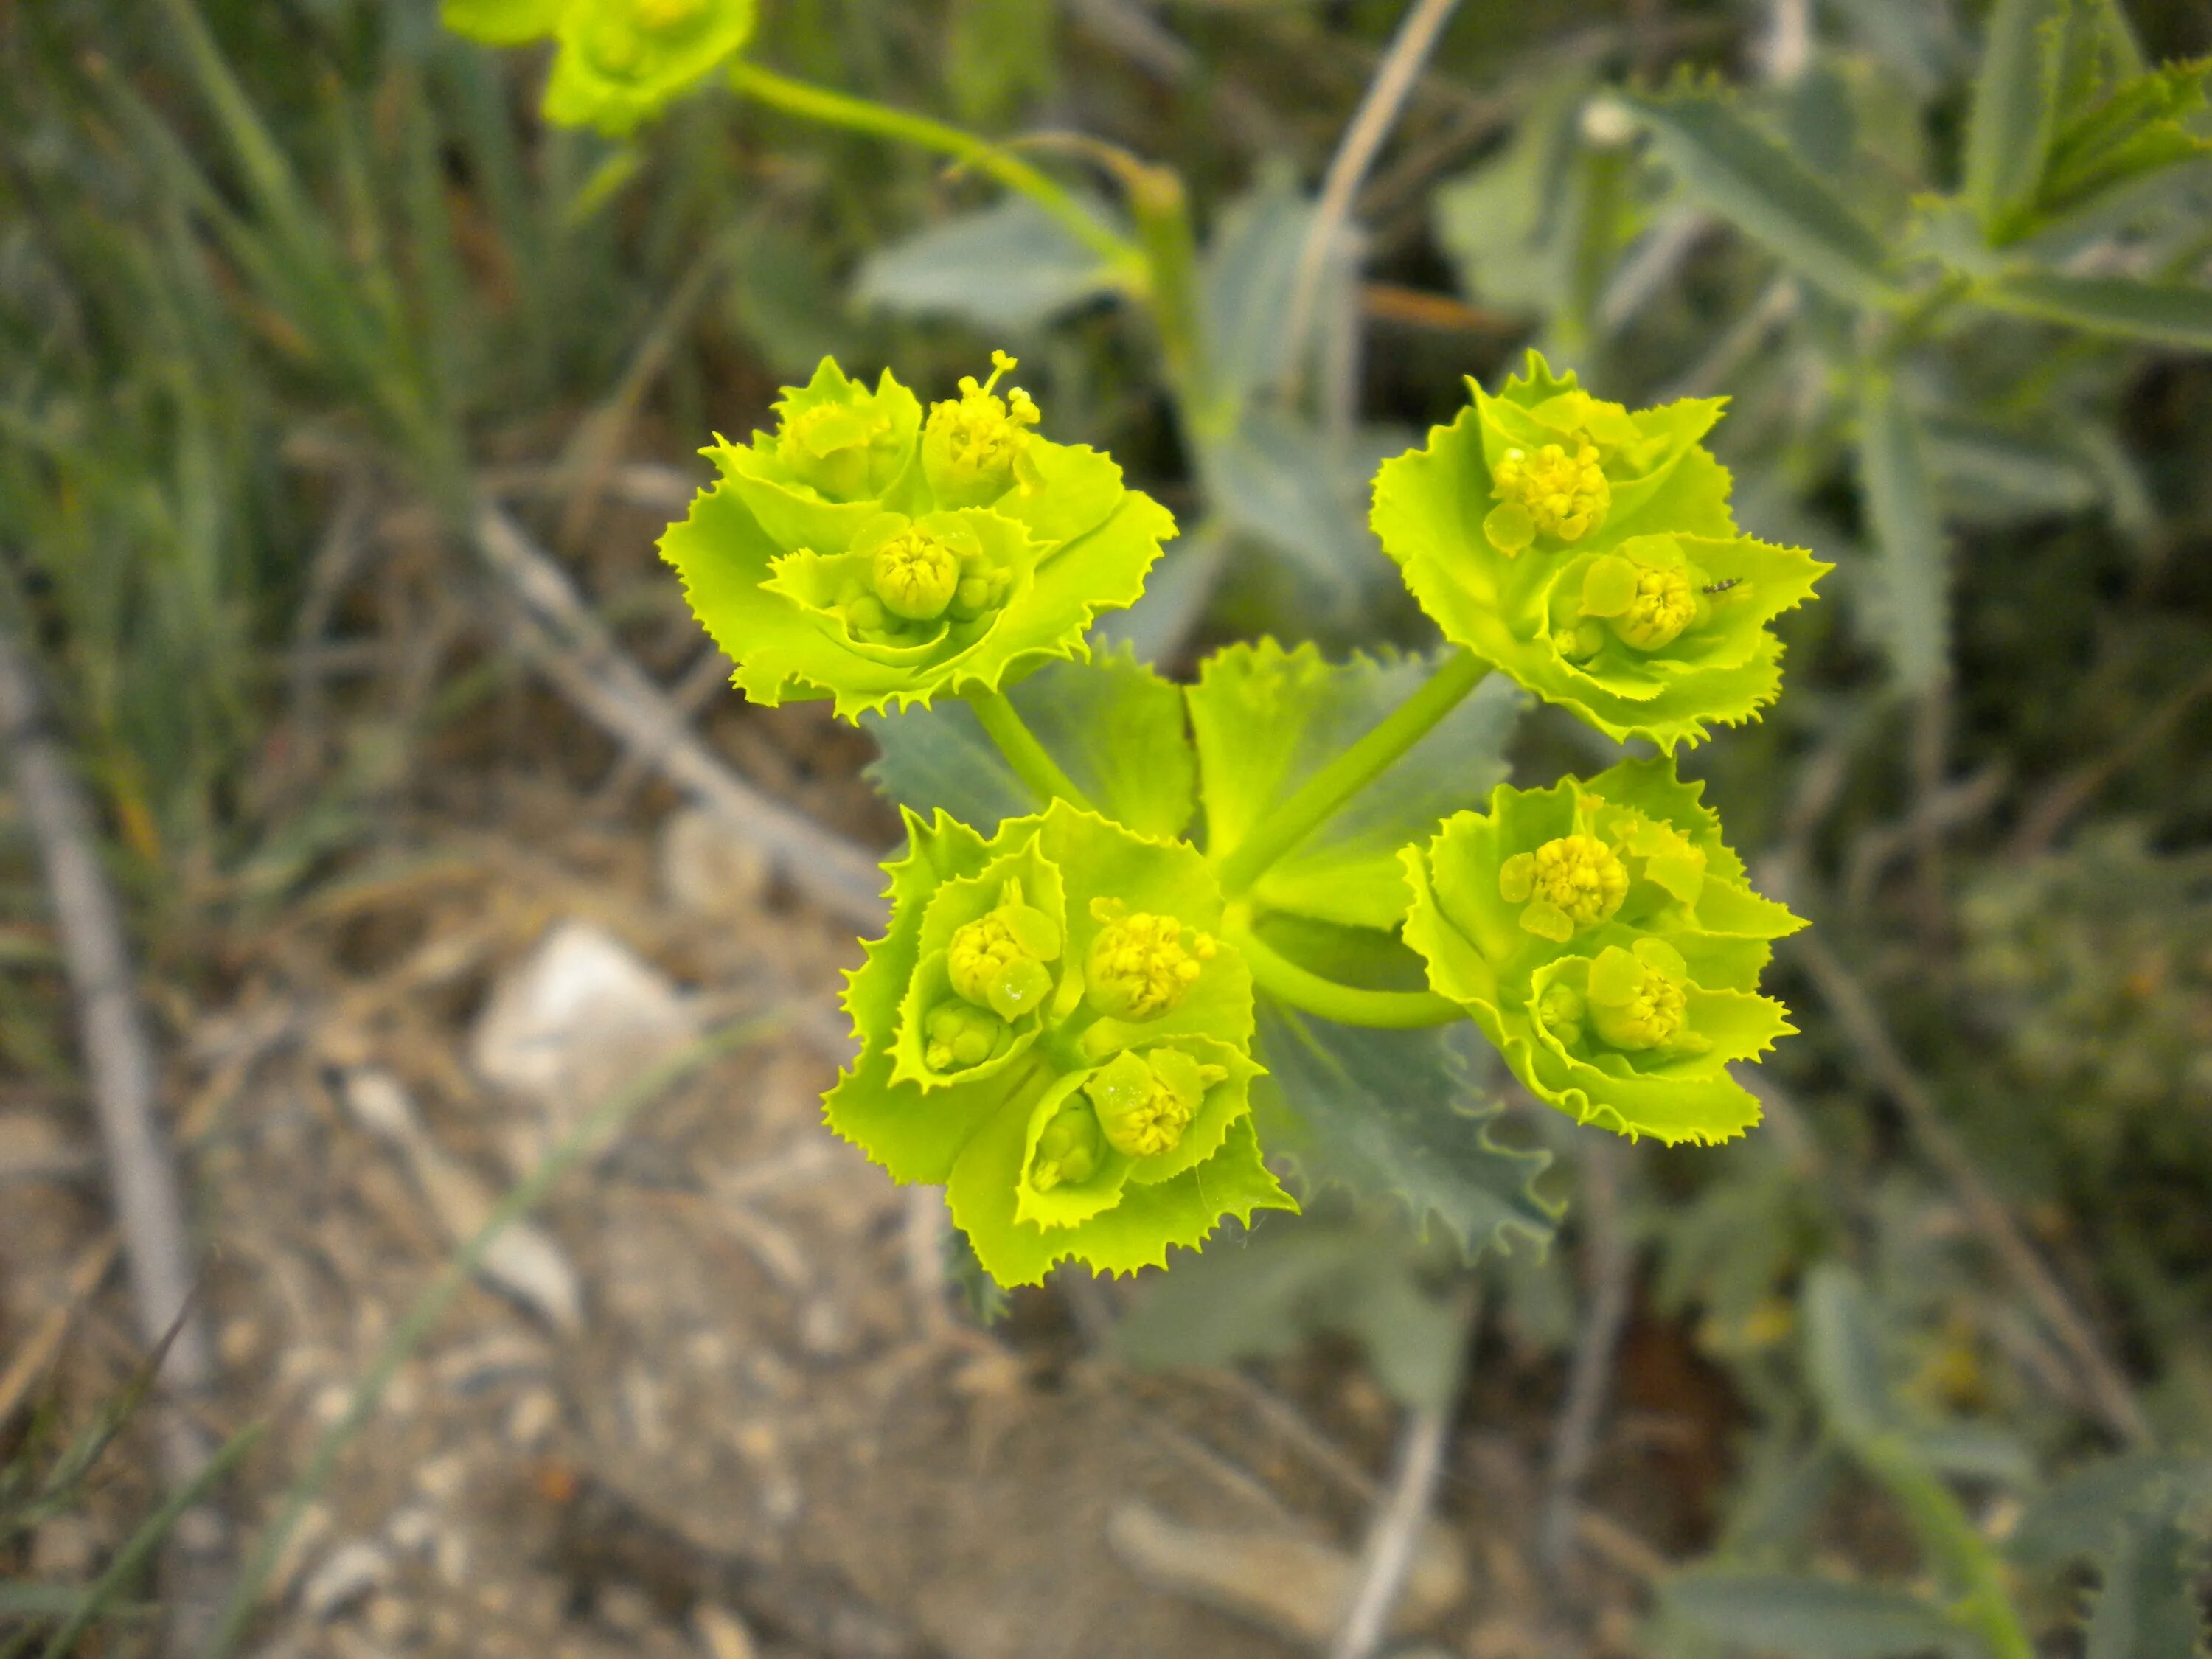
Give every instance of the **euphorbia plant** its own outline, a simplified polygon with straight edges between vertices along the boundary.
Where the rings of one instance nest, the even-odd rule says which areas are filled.
[[[1700,444],[1721,405],[1698,399],[1635,413],[1594,397],[1540,360],[1376,476],[1374,528],[1448,645],[1431,665],[1323,659],[1266,641],[1225,647],[1177,688],[1124,656],[1091,659],[1093,618],[1134,601],[1174,523],[1102,453],[1054,442],[1002,353],[989,376],[927,408],[886,373],[871,390],[829,362],[776,404],[776,430],[708,449],[721,476],[662,541],[703,624],[737,664],[734,684],[758,702],[826,697],[846,719],[910,709],[945,739],[946,704],[969,708],[1024,797],[979,828],[905,788],[907,846],[887,866],[892,920],[847,988],[860,1056],[826,1097],[829,1123],[902,1181],[941,1183],[981,1264],[1002,1283],[1033,1283],[1060,1260],[1132,1272],[1260,1209],[1297,1207],[1264,1159],[1278,1135],[1310,1182],[1334,1173],[1300,1138],[1299,1108],[1267,1075],[1322,1030],[1408,1032],[1470,1021],[1532,1095],[1590,1125],[1672,1143],[1727,1140],[1757,1121],[1757,1102],[1728,1073],[1792,1029],[1757,986],[1773,940],[1800,924],[1751,889],[1698,787],[1677,777],[1673,750],[1756,714],[1778,691],[1781,647],[1768,624],[1807,598],[1826,565],[1735,531],[1726,473]],[[1662,752],[1534,790],[1422,770],[1423,748],[1495,671],[1615,738],[1645,738]],[[981,799],[925,769],[921,793]]]

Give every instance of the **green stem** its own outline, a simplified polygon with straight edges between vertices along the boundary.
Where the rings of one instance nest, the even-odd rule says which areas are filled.
[[[1389,716],[1317,772],[1219,862],[1218,874],[1225,895],[1233,898],[1247,891],[1270,867],[1421,738],[1470,693],[1487,672],[1487,665],[1462,647],[1418,690]]]
[[[757,64],[741,60],[731,71],[731,84],[741,94],[801,118],[892,140],[955,158],[1034,201],[1079,241],[1124,271],[1140,267],[1142,258],[1130,245],[1085,210],[1069,191],[1038,169],[985,138],[943,121],[776,74]]]
[[[1087,811],[1097,811],[1030,731],[1003,692],[981,687],[969,689],[963,693],[984,729],[1021,780],[1043,805],[1058,798]]]
[[[1980,1637],[1990,1659],[2033,1659],[2033,1648],[2012,1604],[2001,1562],[1948,1487],[1925,1464],[1909,1442],[1886,1433],[1852,1440],[1851,1450],[1901,1505],[1921,1546],[1940,1574],[1960,1595],[1951,1610],[1953,1619]]]
[[[1449,1024],[1467,1016],[1462,1006],[1431,992],[1390,992],[1349,987],[1322,976],[1291,961],[1255,936],[1246,925],[1225,924],[1223,935],[1246,960],[1255,987],[1285,1004],[1341,1024],[1395,1030],[1418,1029]]]

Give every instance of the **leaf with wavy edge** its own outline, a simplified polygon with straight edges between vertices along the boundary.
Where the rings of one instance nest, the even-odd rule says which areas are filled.
[[[1287,650],[1270,638],[1224,648],[1205,660],[1188,697],[1201,779],[1209,848],[1216,854],[1235,848],[1305,781],[1389,714],[1435,672],[1437,659],[1387,653],[1330,663],[1310,643]],[[1261,877],[1253,893],[1261,906],[1354,927],[1393,929],[1404,913],[1406,896],[1395,854],[1407,841],[1426,836],[1449,813],[1480,801],[1507,770],[1502,750],[1525,702],[1509,680],[1495,675]]]
[[[1577,1119],[1631,1134],[1706,1143],[1733,1138],[1759,1121],[1758,1103],[1724,1071],[1727,1061],[1755,1058],[1790,1030],[1781,1006],[1754,993],[1773,939],[1802,925],[1784,908],[1750,891],[1697,787],[1682,783],[1669,761],[1630,761],[1583,784],[1571,780],[1542,792],[1497,788],[1488,814],[1456,814],[1427,845],[1406,848],[1402,862],[1413,896],[1403,937],[1426,962],[1431,988],[1463,1006],[1530,1091]],[[1672,1048],[1626,1054],[1600,1043],[1565,1043],[1533,1012],[1547,991],[1564,982],[1579,993],[1587,963],[1612,946],[1629,948],[1645,937],[1661,940],[1681,957],[1688,995],[1685,1030],[1709,1045],[1696,1054]],[[1508,900],[1499,889],[1505,861],[1565,836],[1611,836],[1632,876],[1618,911],[1557,940],[1523,926],[1524,900]],[[1627,848],[1650,842],[1647,823],[1675,835],[1702,855],[1702,877],[1688,882],[1650,863],[1639,871]]]

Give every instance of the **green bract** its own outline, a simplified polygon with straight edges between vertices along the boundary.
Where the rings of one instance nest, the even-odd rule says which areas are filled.
[[[755,0],[444,0],[442,20],[456,32],[494,44],[514,44],[550,33],[560,46],[544,99],[545,117],[561,125],[592,126],[613,137],[627,133],[741,49],[753,30]]]
[[[1753,892],[1697,787],[1678,781],[1671,760],[1627,761],[1592,779],[1531,792],[1499,786],[1486,814],[1457,813],[1425,847],[1408,848],[1402,857],[1414,897],[1403,936],[1426,960],[1431,988],[1465,1006],[1530,1091],[1581,1121],[1666,1141],[1712,1143],[1738,1136],[1759,1120],[1758,1103],[1725,1070],[1730,1061],[1754,1060],[1792,1029],[1781,1006],[1755,991],[1772,941],[1802,925],[1783,907]]]
[[[1721,399],[1686,399],[1638,413],[1594,398],[1531,354],[1528,371],[1492,397],[1470,381],[1474,403],[1451,425],[1433,429],[1428,447],[1386,462],[1375,480],[1373,527],[1418,601],[1444,633],[1542,697],[1567,708],[1614,739],[1641,735],[1668,750],[1706,737],[1708,725],[1751,719],[1779,692],[1781,646],[1767,624],[1808,598],[1827,567],[1804,552],[1738,535],[1729,507],[1729,477],[1698,441],[1721,414]]]
[[[1164,1263],[1168,1245],[1197,1246],[1225,1215],[1296,1206],[1265,1168],[1249,1119],[1253,1004],[1249,975],[1233,949],[1213,939],[1224,904],[1207,863],[1188,844],[1148,840],[1062,801],[1040,813],[1006,820],[988,840],[940,812],[932,822],[908,813],[908,853],[890,869],[890,925],[849,980],[845,999],[861,1053],[826,1099],[829,1123],[902,1182],[941,1182],[982,1267],[1004,1285],[1033,1283],[1064,1258],[1112,1273]]]
[[[886,372],[872,392],[825,358],[806,387],[788,389],[777,404],[778,430],[706,451],[723,476],[662,538],[662,554],[680,572],[695,612],[738,665],[733,682],[757,702],[830,696],[842,717],[927,702],[939,693],[995,688],[1047,659],[1087,655],[1083,638],[1097,612],[1133,602],[1174,522],[1155,501],[1123,486],[1119,467],[1105,454],[1039,437],[1036,404],[1018,388],[1000,396],[995,383],[1014,363],[1000,352],[989,381],[962,380],[961,395],[927,410]]]

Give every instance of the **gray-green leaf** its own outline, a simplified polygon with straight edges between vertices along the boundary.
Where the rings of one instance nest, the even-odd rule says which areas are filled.
[[[1466,1024],[1407,1032],[1345,1026],[1315,1018],[1262,996],[1257,1000],[1255,1056],[1269,1073],[1254,1085],[1255,1113],[1268,1154],[1288,1158],[1308,1185],[1334,1184],[1358,1199],[1398,1203],[1423,1235],[1441,1227],[1470,1263],[1491,1248],[1510,1253],[1518,1241],[1545,1249],[1556,1231],[1559,1208],[1537,1194],[1533,1183],[1550,1161],[1548,1153],[1503,1147],[1490,1137],[1489,1122],[1500,1109],[1472,1089],[1473,1027]]]
[[[2082,277],[2039,271],[2025,271],[1996,278],[1978,290],[1978,298],[1994,308],[2116,336],[2197,351],[2212,351],[2212,289],[2179,284],[2138,281],[2124,277]]]
[[[1929,1604],[1901,1590],[1802,1576],[1708,1571],[1676,1577],[1662,1591],[1664,1606],[1674,1617],[1736,1646],[1801,1659],[1907,1659],[1930,1652],[1964,1656],[1978,1651],[1966,1636]]]
[[[1875,234],[1826,184],[1717,92],[1698,90],[1636,100],[1636,106],[1650,124],[1660,154],[1690,194],[1764,245],[1808,280],[1845,301],[1874,304],[1893,295],[1885,249]]]
[[[1949,605],[1947,551],[1917,424],[1903,404],[1893,380],[1870,373],[1861,396],[1859,441],[1861,483],[1879,555],[1873,622],[1904,690],[1917,696],[1933,688],[1947,673]]]

